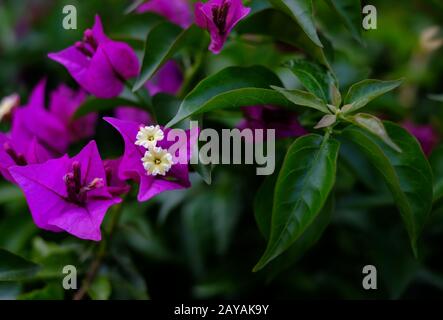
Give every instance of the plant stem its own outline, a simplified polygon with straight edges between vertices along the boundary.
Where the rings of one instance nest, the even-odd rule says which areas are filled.
[[[196,77],[201,69],[202,68],[204,59],[207,53],[207,51],[203,48],[196,56],[195,62],[192,67],[188,69],[188,72],[186,72],[184,80],[179,93],[178,92],[178,97],[183,98],[187,95]]]
[[[95,258],[92,262],[80,289],[77,291],[73,297],[73,300],[80,300],[84,299],[101,266],[106,254],[107,247],[115,231],[122,212],[122,205],[123,201],[114,207],[114,213],[111,221],[108,238],[100,242],[97,254]]]

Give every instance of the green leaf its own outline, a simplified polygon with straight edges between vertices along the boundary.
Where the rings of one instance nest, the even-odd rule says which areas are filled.
[[[344,105],[351,105],[346,113],[352,113],[365,106],[370,102],[376,98],[396,88],[402,84],[403,80],[386,81],[367,79],[352,85],[347,94],[344,101]]]
[[[295,59],[289,61],[286,65],[298,78],[302,84],[306,89],[317,97],[321,99],[325,103],[329,103],[336,99],[333,96],[333,86],[336,86],[336,80],[333,74],[323,66],[316,64],[306,60],[300,59]]]
[[[170,95],[162,93],[157,93],[152,99],[152,104],[154,109],[156,110],[157,120],[159,124],[164,125],[176,114],[179,108],[181,101],[177,97]]]
[[[125,98],[102,99],[90,97],[75,111],[74,118],[78,118],[86,115],[93,112],[98,112],[111,110],[117,107],[122,106],[132,106],[142,108],[139,103]]]
[[[380,186],[383,182],[365,155],[356,145],[349,141],[343,140],[341,142],[339,160],[340,164],[347,166],[350,171],[369,189],[373,191],[379,191]]]
[[[343,137],[355,143],[365,154],[382,176],[387,184],[393,196],[407,229],[414,254],[417,256],[417,241],[420,233],[427,220],[432,204],[432,172],[430,166],[423,153],[420,146],[414,137],[409,134],[405,129],[393,123],[387,122],[383,122],[387,132],[395,144],[399,146],[402,152],[398,152],[388,146],[376,136],[363,129],[353,126],[347,128],[342,132]]]
[[[435,95],[429,95],[429,98],[436,101],[443,102],[443,94],[438,95],[434,94]]]
[[[293,103],[297,105],[303,106],[315,109],[320,111],[324,113],[330,113],[325,103],[320,99],[315,96],[311,93],[299,90],[289,90],[275,86],[271,86],[272,88],[280,93]]]
[[[211,185],[212,181],[212,175],[213,165],[211,164],[207,165],[203,164],[199,161],[198,164],[192,164],[191,166],[198,174],[207,185]]]
[[[382,121],[378,118],[370,114],[360,113],[352,117],[353,123],[377,136],[384,142],[389,146],[398,152],[401,152],[401,150],[392,140],[387,133]]]
[[[335,140],[317,135],[311,134],[297,139],[290,148],[287,154],[277,180],[274,196],[270,237],[265,253],[255,267],[254,272],[259,270],[287,249],[302,235],[315,219],[322,208],[335,182],[336,164],[339,147],[339,143]]]
[[[281,82],[275,74],[266,68],[261,66],[254,66],[250,67],[228,67],[213,75],[201,81],[185,98],[180,106],[178,114],[166,125],[170,127],[190,116],[218,109],[229,108],[234,108],[253,105],[262,105],[271,104],[286,107],[290,107],[292,104],[278,92],[269,88],[270,85],[281,85]]]
[[[88,293],[90,297],[94,300],[108,300],[111,294],[112,289],[111,284],[109,278],[105,275],[100,275],[95,278],[88,290]]]
[[[265,239],[269,239],[270,230],[273,204],[274,191],[278,176],[277,174],[272,174],[274,175],[267,176],[255,195],[254,202],[254,214],[259,230]]]
[[[265,270],[272,276],[276,276],[281,272],[288,268],[302,258],[304,254],[314,246],[320,239],[331,220],[332,213],[334,210],[335,202],[332,193],[328,198],[325,204],[310,226],[306,230],[295,243],[290,246],[284,253],[269,263]]]
[[[266,269],[268,273],[274,276],[290,266],[303,256],[320,238],[330,221],[332,212],[334,207],[334,199],[331,195],[314,221],[306,230],[295,243],[290,246],[288,250],[269,263]],[[256,221],[260,231],[266,239],[269,239],[271,225],[273,201],[274,201],[274,190],[278,175],[267,176],[259,189],[254,200],[254,212]]]
[[[362,43],[361,31],[362,29],[361,25],[362,21],[362,15],[361,0],[327,0],[330,5],[337,13],[345,25],[351,32],[352,36],[358,41]]]
[[[18,281],[27,279],[31,278],[36,274],[40,267],[36,264],[27,260],[8,251],[0,249],[0,281]]]
[[[277,9],[283,12],[288,15],[297,22],[306,34],[317,46],[322,47],[323,46],[317,34],[315,23],[313,16],[312,0],[270,0],[271,4]]]
[[[314,127],[314,129],[320,129],[329,127],[336,123],[337,117],[336,115],[328,114],[329,115],[324,115],[320,120]]]
[[[311,58],[317,62],[329,68],[331,68],[326,55],[323,49],[313,43],[310,39],[303,31],[297,23],[293,21],[290,17],[283,13],[274,9],[269,9],[265,8],[254,13],[251,13],[248,17],[240,22],[236,28],[236,32],[240,34],[248,34],[263,35],[268,37],[273,41],[279,41],[295,47],[302,51]]]
[[[22,294],[18,296],[18,300],[62,300],[64,297],[64,289],[62,286],[61,282],[57,282],[59,283],[50,283],[43,288],[41,289],[34,290],[30,292]]]
[[[443,145],[441,145],[434,149],[429,158],[429,162],[431,166],[433,172],[434,182],[434,202],[442,198],[443,196]]]
[[[171,23],[165,22],[156,26],[148,33],[143,54],[143,60],[140,74],[133,87],[133,91],[139,90],[161,67],[167,61],[178,51],[186,45],[202,46],[206,44],[207,40],[207,36],[203,30],[194,25],[183,31],[179,26]],[[204,43],[202,45],[202,39]]]

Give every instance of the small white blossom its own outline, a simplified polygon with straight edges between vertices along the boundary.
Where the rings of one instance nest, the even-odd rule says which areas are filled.
[[[141,160],[143,164],[144,169],[146,170],[148,175],[156,176],[157,175],[161,175],[163,176],[169,171],[173,164],[173,159],[171,154],[166,150],[159,147],[153,147],[146,151],[144,156]]]
[[[160,126],[156,125],[157,126],[149,126],[141,127],[138,132],[136,137],[136,141],[135,144],[147,148],[154,147],[156,146],[158,141],[160,141],[164,139],[164,134],[162,130],[161,131]]]
[[[0,121],[2,121],[4,117],[5,117],[11,114],[12,110],[19,105],[20,101],[20,97],[16,94],[12,94],[12,95],[4,97],[0,102]]]

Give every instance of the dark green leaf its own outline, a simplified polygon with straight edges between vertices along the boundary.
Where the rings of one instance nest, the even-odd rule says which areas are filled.
[[[361,4],[360,0],[327,0],[331,6],[338,14],[340,18],[348,29],[350,30],[354,38],[361,43],[362,41],[361,33],[362,27],[361,28],[362,20],[362,11]]]
[[[347,140],[341,141],[340,154],[340,163],[347,166],[360,181],[368,188],[374,191],[378,191],[380,187],[380,183],[383,183],[375,170],[367,158],[356,145]]]
[[[430,164],[433,171],[434,183],[434,202],[442,198],[443,196],[443,145],[441,145],[435,149],[430,156],[429,159]]]
[[[278,177],[274,197],[270,238],[266,251],[253,270],[258,271],[292,245],[312,223],[322,208],[335,182],[336,163],[339,147],[339,143],[335,140],[317,135],[311,134],[297,139],[289,149]]]
[[[0,249],[0,281],[16,281],[25,280],[31,278],[36,274],[39,269],[38,265],[8,251]]]
[[[147,36],[144,50],[142,66],[140,75],[135,84],[132,90],[136,91],[142,87],[156,72],[166,62],[179,50],[186,45],[194,45],[198,41],[198,45],[202,46],[202,40],[205,44],[208,38],[203,30],[194,25],[183,31],[178,25],[166,22],[158,25],[151,30]]]
[[[416,139],[409,134],[406,130],[399,126],[389,122],[385,122],[384,125],[393,142],[401,148],[401,153],[396,151],[384,143],[376,136],[360,128],[354,126],[346,128],[343,132],[343,136],[356,144],[365,154],[371,162],[377,169],[381,173],[393,195],[394,199],[402,217],[409,235],[413,251],[417,256],[417,240],[422,229],[427,220],[431,208],[432,200],[432,172],[430,166],[423,153]]]
[[[199,114],[213,110],[227,108],[234,108],[253,105],[264,105],[269,104],[290,107],[292,104],[278,92],[269,88],[270,85],[281,85],[279,78],[272,72],[264,67],[258,66],[250,67],[229,67],[201,81],[184,99],[177,114],[166,126],[172,126],[190,116]]]
[[[324,67],[303,59],[295,59],[288,62],[287,66],[298,78],[302,84],[306,89],[317,97],[321,99],[325,103],[332,103],[334,99],[332,94],[333,92],[333,87],[336,87],[336,80],[333,74],[328,70]]]
[[[269,0],[274,7],[288,15],[297,22],[309,38],[319,47],[323,47],[321,42],[317,34],[315,23],[313,16],[312,0]]]
[[[270,86],[275,90],[285,96],[288,100],[297,105],[303,106],[315,109],[320,111],[324,113],[330,113],[326,105],[323,101],[312,94],[311,93],[299,90],[289,90],[275,86]]]
[[[157,120],[159,124],[164,125],[176,114],[179,108],[181,101],[177,97],[162,93],[160,93],[155,95],[152,99],[152,104],[154,109],[156,110]]]
[[[269,263],[267,268],[265,270],[270,273],[271,276],[275,276],[281,272],[288,268],[302,258],[304,254],[314,246],[320,239],[331,220],[332,213],[334,209],[334,199],[332,194],[331,194],[320,212],[312,223],[294,244],[291,245],[285,252]]]
[[[333,197],[330,196],[325,205],[313,222],[300,237],[295,243],[291,245],[287,251],[269,263],[266,269],[273,277],[294,263],[304,255],[320,238],[330,221],[334,205]],[[278,175],[271,175],[266,178],[256,194],[254,205],[255,218],[260,231],[267,240],[269,239],[274,195],[274,190]]]
[[[259,229],[261,233],[267,241],[269,238],[270,230],[272,214],[274,193],[275,185],[277,181],[278,175],[274,173],[273,175],[267,176],[255,195],[254,202],[254,213],[256,222]]]
[[[252,14],[238,24],[235,31],[240,34],[255,34],[268,36],[275,41],[279,41],[297,48],[319,63],[329,68],[330,66],[327,58],[322,48],[314,44],[303,31],[298,24],[285,14],[273,9],[266,9],[262,10],[258,10],[256,14]]]
[[[403,80],[385,81],[369,79],[357,83],[352,86],[349,90],[345,98],[344,103],[346,105],[352,105],[347,109],[346,113],[350,113],[354,112],[363,107],[376,98],[400,86]]]

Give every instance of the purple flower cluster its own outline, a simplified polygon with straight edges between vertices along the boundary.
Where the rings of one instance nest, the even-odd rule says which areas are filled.
[[[94,135],[98,116],[95,112],[79,118],[74,118],[74,114],[90,94],[100,98],[111,98],[120,95],[127,80],[139,74],[139,62],[134,50],[125,43],[112,40],[105,35],[100,18],[96,15],[94,27],[85,31],[82,40],[57,53],[50,53],[49,57],[63,65],[83,89],[74,90],[62,84],[49,94],[48,105],[45,100],[46,81],[42,80],[32,92],[26,105],[17,107],[18,97],[12,96],[1,103],[10,119],[12,127],[8,133],[0,133],[0,172],[4,178],[20,187],[26,197],[33,219],[39,228],[55,232],[65,231],[79,238],[97,241],[101,239],[100,225],[109,207],[121,202],[121,196],[129,192],[130,186],[126,181],[130,179],[140,183],[139,200],[145,201],[166,190],[189,187],[187,159],[172,164],[168,173],[163,176],[150,175],[141,161],[141,147],[135,145],[138,129],[153,122],[147,112],[127,106],[118,107],[115,112],[116,118],[106,119],[121,132],[127,147],[122,158],[102,160],[95,141],[90,141],[74,158],[67,155],[69,146]],[[175,94],[181,88],[182,74],[177,64],[170,60],[145,87],[151,95],[161,92]],[[166,149],[171,143],[162,141],[161,146]]]
[[[19,106],[19,96],[13,95],[2,100],[0,108],[0,120],[9,119],[12,127],[8,133],[0,133],[0,173],[7,180],[21,188],[26,198],[34,221],[39,228],[55,232],[67,232],[79,238],[97,241],[101,239],[100,227],[106,213],[110,207],[122,201],[121,197],[130,191],[129,179],[139,184],[138,201],[146,201],[160,193],[169,190],[188,188],[190,184],[188,168],[192,147],[197,141],[198,132],[187,131],[182,145],[176,150],[177,141],[167,140],[172,129],[158,126],[147,112],[128,106],[117,107],[113,118],[105,118],[122,136],[125,147],[123,155],[117,159],[102,159],[95,141],[91,141],[74,157],[68,155],[69,146],[94,135],[98,116],[95,112],[79,118],[73,116],[90,94],[103,99],[115,98],[121,94],[128,80],[139,75],[140,65],[134,50],[126,43],[112,40],[104,32],[100,17],[96,15],[94,26],[84,32],[82,40],[65,49],[47,56],[65,67],[81,88],[76,90],[62,84],[48,94],[49,99],[46,104],[46,80],[42,80],[33,90],[26,105]],[[233,27],[249,13],[250,9],[243,6],[241,0],[211,0],[203,4],[198,2],[195,6],[195,21],[197,25],[208,30],[212,39],[209,50],[219,54]],[[275,118],[281,112],[270,106],[245,108],[246,119],[241,128],[276,128],[280,137],[302,135],[304,131],[293,117]],[[187,0],[152,0],[138,7],[137,12],[153,11],[186,29],[193,21],[191,5]],[[177,94],[182,84],[183,76],[179,65],[170,59],[144,87],[151,96],[160,93]]]

